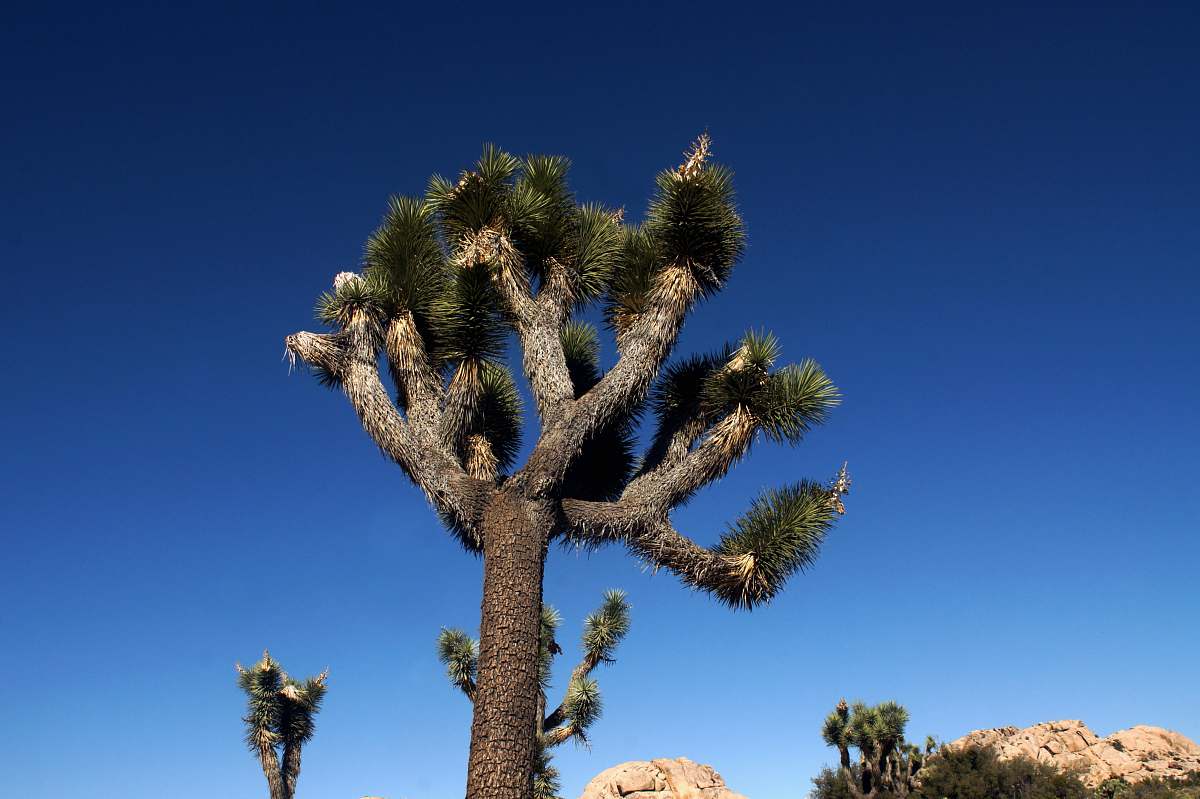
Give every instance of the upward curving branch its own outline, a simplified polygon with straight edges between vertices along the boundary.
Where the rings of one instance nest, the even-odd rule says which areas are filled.
[[[724,476],[746,453],[759,435],[796,444],[811,427],[824,421],[829,411],[840,401],[838,391],[820,368],[812,361],[772,371],[780,349],[773,334],[748,332],[737,349],[726,352],[723,358],[692,359],[670,370],[654,399],[661,425],[642,470],[623,493],[622,499],[666,513],[691,497],[696,491]]]
[[[708,167],[709,139],[702,135],[679,168],[659,174],[656,193],[643,228],[629,231],[623,246],[624,267],[610,286],[609,320],[616,332],[620,357],[616,365],[572,405],[560,423],[545,431],[522,477],[528,481],[534,496],[545,496],[562,484],[568,469],[587,441],[640,404],[674,347],[686,315],[698,300],[720,289],[742,252],[744,243],[743,223],[733,207],[731,174],[719,167]]]
[[[631,505],[624,500],[617,502],[589,502],[565,499],[562,505],[570,539],[590,546],[618,541],[655,568],[667,568],[689,585],[710,593],[732,607],[751,608],[771,600],[792,574],[813,564],[826,534],[845,510],[840,498],[848,492],[851,482],[845,466],[828,486],[806,481],[765,493],[753,502],[749,511],[731,525],[715,547],[705,548],[675,529],[664,511],[650,507]]]
[[[378,354],[381,335],[378,320],[364,308],[352,314],[341,331],[329,334],[302,332],[288,336],[285,342],[288,352],[313,367],[330,382],[342,388],[366,431],[383,453],[399,465],[441,514],[451,520],[467,548],[477,549],[482,545],[478,525],[488,485],[470,477],[457,460],[430,435],[422,435],[406,422],[382,385],[378,371]],[[340,281],[362,281],[360,276],[339,274]]]

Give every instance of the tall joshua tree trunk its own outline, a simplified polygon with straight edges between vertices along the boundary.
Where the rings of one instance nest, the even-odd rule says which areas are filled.
[[[342,389],[374,442],[420,488],[464,548],[485,557],[480,652],[467,790],[469,799],[529,799],[537,734],[539,621],[545,552],[552,539],[584,546],[622,544],[644,562],[669,570],[733,607],[747,608],[769,601],[793,573],[811,564],[850,484],[844,471],[829,486],[805,480],[762,495],[713,547],[703,547],[673,527],[669,512],[727,472],[761,438],[796,444],[838,401],[838,391],[814,362],[775,368],[779,345],[771,335],[748,333],[737,346],[665,366],[690,308],[722,288],[743,251],[744,235],[728,169],[709,163],[710,141],[702,135],[679,167],[661,172],[642,224],[625,224],[623,211],[578,203],[567,182],[568,160],[549,156],[515,157],[492,147],[455,181],[434,176],[424,199],[393,197],[383,223],[367,241],[362,272],[339,273],[319,304],[319,317],[335,329],[327,333],[298,332],[285,339],[288,354],[307,363],[325,384]],[[526,465],[517,468],[522,401],[504,351],[513,333],[521,344],[523,369],[541,426]],[[571,317],[599,303],[616,340],[618,360],[607,372],[600,367],[597,330]],[[635,458],[633,424],[649,398],[659,425],[645,457]],[[394,386],[382,384],[381,354]]]
[[[480,649],[468,771],[467,795],[473,799],[524,799],[529,796],[536,752],[535,734],[540,690],[538,663],[544,559],[554,518],[547,510],[509,490],[498,493],[484,513],[484,572],[480,632]]]

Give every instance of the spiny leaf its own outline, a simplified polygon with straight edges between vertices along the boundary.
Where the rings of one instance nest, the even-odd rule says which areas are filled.
[[[677,169],[661,172],[656,180],[657,190],[647,214],[645,229],[652,239],[661,262],[683,265],[690,269],[704,294],[709,295],[720,290],[743,251],[745,238],[743,224],[735,206],[732,173],[724,167],[705,163],[689,176],[681,175]]]
[[[420,200],[408,197],[392,196],[381,226],[367,240],[364,257],[366,275],[377,280],[387,302],[389,313],[405,310],[412,312],[419,319],[428,316],[435,300],[444,287],[446,267],[444,254],[439,243],[432,209]]]
[[[769,491],[755,500],[746,514],[734,523],[715,548],[716,554],[724,557],[731,566],[727,579],[714,588],[716,595],[729,605],[746,608],[771,600],[794,572],[810,566],[816,559],[819,549],[837,514],[834,492],[830,488],[808,481],[802,481],[790,486]]]

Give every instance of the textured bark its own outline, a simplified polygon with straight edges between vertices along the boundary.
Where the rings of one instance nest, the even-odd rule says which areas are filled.
[[[274,745],[262,741],[259,745],[259,757],[263,771],[268,783],[271,799],[290,799],[287,790],[280,768],[277,754]]]
[[[554,517],[548,505],[531,502],[512,492],[499,492],[484,513],[484,579],[480,631],[480,647],[467,784],[467,799],[530,799],[536,751],[535,735],[539,705],[538,662],[544,559]]]
[[[301,763],[301,747],[297,745],[285,745],[283,763],[285,793],[285,799],[294,799]]]
[[[642,399],[674,346],[685,316],[700,291],[694,280],[684,268],[677,265],[665,269],[656,280],[647,309],[634,320],[626,334],[617,341],[621,358],[598,383],[571,406],[567,413],[552,424],[543,424],[542,434],[524,470],[516,478],[529,483],[533,496],[548,496],[561,485],[570,466],[578,456],[583,445],[608,423],[619,416]]]

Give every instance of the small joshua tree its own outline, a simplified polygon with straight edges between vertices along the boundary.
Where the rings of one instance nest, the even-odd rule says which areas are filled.
[[[314,717],[319,710],[326,688],[327,670],[315,677],[300,681],[291,678],[265,650],[262,660],[247,669],[236,663],[240,686],[248,697],[248,712],[243,720],[246,725],[246,743],[259,760],[268,783],[271,799],[290,799],[294,797],[301,764],[301,749],[315,733]]]
[[[533,792],[535,799],[556,799],[559,786],[557,770],[551,765],[550,749],[571,740],[586,744],[588,728],[600,717],[601,703],[598,685],[589,675],[600,663],[613,663],[613,653],[629,629],[629,607],[624,591],[612,590],[605,593],[602,604],[585,619],[581,642],[584,656],[572,671],[562,702],[547,715],[546,689],[550,686],[552,659],[563,651],[554,638],[562,618],[553,607],[544,604],[541,616],[539,667],[540,692],[537,719],[538,756],[535,767]],[[438,638],[438,658],[445,664],[450,682],[474,702],[479,644],[461,629],[443,629]]]
[[[419,488],[464,548],[484,558],[479,648],[467,781],[469,799],[529,799],[537,757],[539,628],[546,554],[554,542],[587,548],[618,544],[655,569],[663,568],[736,609],[767,604],[795,573],[812,564],[850,485],[844,468],[830,483],[800,480],[764,493],[708,547],[675,528],[670,512],[723,476],[762,439],[795,445],[837,405],[839,392],[815,361],[780,366],[781,346],[771,334],[749,334],[728,348],[667,364],[689,311],[724,288],[744,250],[744,226],[735,206],[731,171],[711,161],[710,140],[702,135],[677,168],[662,171],[641,224],[626,224],[622,210],[579,203],[567,182],[568,160],[554,156],[517,157],[491,147],[456,179],[433,177],[423,198],[393,197],[381,226],[367,239],[359,271],[338,273],[317,310],[329,333],[298,332],[285,338],[288,355],[307,364],[322,382],[343,391],[371,439]],[[505,349],[511,339],[521,344],[519,359],[538,415],[536,438],[524,466],[518,464],[521,400]],[[607,371],[599,363],[598,331],[578,317],[599,304],[619,355]],[[639,458],[633,428],[646,408],[653,410],[657,427]]]
[[[882,793],[905,798],[914,788],[914,778],[937,745],[931,736],[926,738],[924,749],[905,741],[904,735],[909,716],[905,707],[890,701],[870,707],[858,701],[849,706],[843,698],[824,722],[822,734],[826,744],[838,750],[841,776],[851,796],[857,799],[869,799]],[[850,748],[856,749],[859,755],[857,763],[852,762]]]

